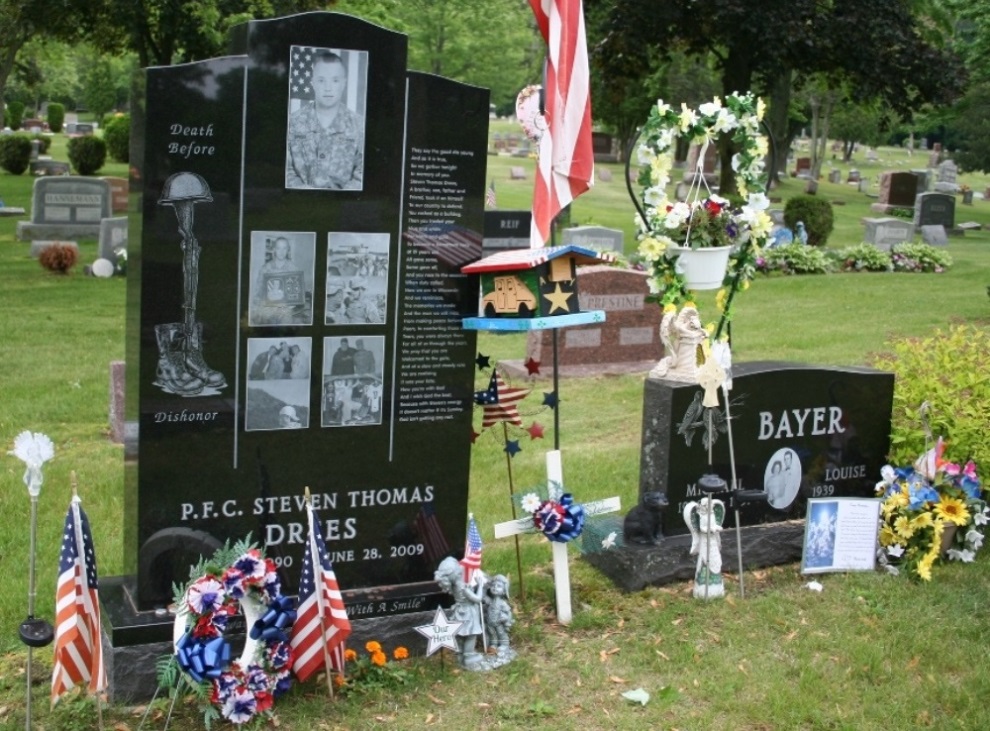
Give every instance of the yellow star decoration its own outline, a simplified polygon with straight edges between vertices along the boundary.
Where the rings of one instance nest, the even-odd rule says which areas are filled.
[[[561,309],[567,312],[571,312],[567,301],[573,294],[573,292],[562,292],[559,281],[555,285],[554,292],[542,295],[552,304],[548,314],[553,314],[557,309]]]

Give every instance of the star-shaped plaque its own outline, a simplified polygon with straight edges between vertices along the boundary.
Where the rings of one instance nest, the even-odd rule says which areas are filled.
[[[514,457],[518,453],[522,451],[518,440],[510,440],[506,442],[504,450],[510,457]]]
[[[552,314],[558,309],[562,310],[566,313],[571,311],[568,301],[570,297],[574,294],[573,291],[565,292],[561,290],[560,283],[556,282],[554,292],[544,293],[543,297],[550,302],[551,306],[547,314]]]
[[[539,423],[534,421],[531,426],[527,430],[530,435],[532,441],[538,438],[543,438],[544,432],[544,427]]]
[[[524,363],[528,375],[535,375],[540,373],[540,361],[535,361],[532,357],[528,357]]]
[[[438,607],[432,624],[417,626],[413,629],[428,639],[427,657],[431,655],[439,649],[445,647],[457,651],[455,633],[462,623],[449,621],[443,609]]]

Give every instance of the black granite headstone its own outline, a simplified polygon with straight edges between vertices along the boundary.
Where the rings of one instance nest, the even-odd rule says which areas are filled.
[[[134,170],[142,191],[143,229],[130,280],[140,292],[140,316],[132,319],[128,338],[139,340],[139,358],[128,357],[129,410],[139,421],[136,468],[127,470],[126,566],[136,577],[137,608],[152,609],[170,602],[172,581],[186,581],[188,565],[226,540],[251,535],[279,565],[285,593],[296,590],[307,529],[302,490],[309,486],[352,619],[427,609],[441,601],[432,574],[443,555],[461,552],[465,538],[475,337],[460,321],[476,311],[476,289],[458,269],[481,255],[489,94],[485,90],[406,70],[407,37],[342,14],[312,13],[237,27],[231,57],[148,71]],[[322,112],[336,108],[333,145],[320,138]],[[324,91],[322,75],[335,77],[343,92]]]
[[[766,490],[769,501],[754,502],[739,511],[742,526],[804,518],[808,498],[842,496],[872,496],[888,451],[894,379],[893,374],[862,368],[830,368],[785,363],[761,362],[734,366],[729,415],[732,421],[732,446],[736,469],[736,485],[731,485],[730,447],[723,396],[717,409],[702,408],[703,389],[699,385],[649,378],[645,382],[640,491],[665,490],[671,507],[664,514],[664,535],[682,534],[688,530],[681,516],[685,503],[702,498],[697,482],[703,474],[715,472],[737,490]],[[725,525],[733,524],[731,492],[714,495],[731,509]],[[715,436],[709,456],[707,434]]]

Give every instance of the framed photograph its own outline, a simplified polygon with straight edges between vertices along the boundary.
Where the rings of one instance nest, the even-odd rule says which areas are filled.
[[[848,498],[809,499],[802,559],[802,573],[821,573],[837,571],[866,571],[875,569],[879,529],[880,499]]]
[[[384,390],[383,377],[385,338],[379,335],[357,335],[344,337],[330,337],[324,339],[322,405],[321,425],[326,427],[374,426],[382,423]]]
[[[251,282],[248,319],[250,326],[257,327],[313,324],[313,285],[315,261],[316,233],[300,232],[254,231],[251,235],[250,273]]]
[[[283,338],[249,338],[247,342],[247,360],[249,364],[245,410],[245,431],[253,431],[308,428],[310,419],[309,395],[310,391],[312,358],[312,339],[308,337],[287,337]]]
[[[292,45],[290,49],[285,184],[285,188],[361,191],[363,187],[368,76],[368,51]]]
[[[390,237],[388,233],[368,233],[332,232],[328,234],[327,255],[326,297],[324,315],[325,325],[376,324],[385,324],[388,304],[388,277],[390,265],[389,249]]]

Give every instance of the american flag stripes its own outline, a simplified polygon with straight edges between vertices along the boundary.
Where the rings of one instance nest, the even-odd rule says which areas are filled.
[[[311,505],[306,505],[309,530],[308,544],[304,556],[299,588],[299,605],[290,643],[293,650],[293,670],[301,682],[325,665],[328,656],[332,668],[343,673],[345,641],[352,630],[320,529],[318,519]]]
[[[557,213],[592,186],[594,176],[588,58],[582,0],[530,0],[540,31],[548,45],[548,58],[544,88],[544,103],[547,120],[546,130],[540,140],[538,167],[535,185],[530,243],[532,248],[540,248],[549,239],[552,222]]]
[[[497,209],[497,202],[495,184],[495,180],[492,178],[490,185],[486,190],[485,207],[489,209]]]
[[[420,538],[424,545],[427,556],[431,564],[436,564],[449,554],[451,550],[442,528],[439,523],[433,502],[423,504],[415,520],[415,525]]]
[[[107,681],[102,652],[97,568],[93,542],[87,517],[81,506],[79,496],[74,496],[70,504],[64,527],[56,592],[55,656],[52,683],[51,701],[54,705],[63,694],[74,687],[85,685],[90,693],[106,689]]]
[[[464,557],[460,562],[464,571],[464,581],[470,584],[475,571],[480,570],[481,564],[483,546],[480,534],[475,520],[473,514],[469,514],[468,529],[465,545]]]
[[[500,422],[507,422],[522,427],[522,418],[518,411],[517,404],[531,392],[523,388],[514,388],[507,386],[499,372],[495,369],[490,380],[489,388],[484,391],[476,392],[475,401],[483,408],[482,427],[489,428]]]

